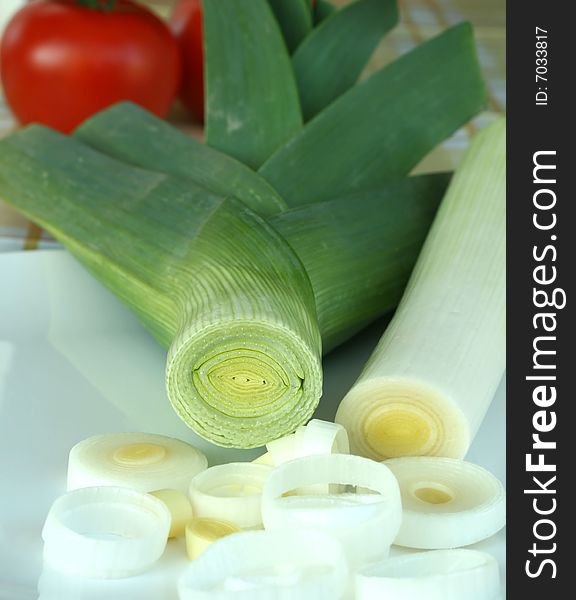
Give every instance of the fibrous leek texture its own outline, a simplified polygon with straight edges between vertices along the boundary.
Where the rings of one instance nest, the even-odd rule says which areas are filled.
[[[168,348],[167,385],[169,398],[180,417],[203,437],[225,446],[254,447],[290,432],[309,419],[321,395],[321,334],[330,347],[394,304],[422,243],[446,183],[445,176],[409,179],[365,199],[365,210],[358,214],[356,204],[341,198],[331,206],[311,206],[309,216],[302,221],[304,208],[277,217],[273,227],[237,200],[214,195],[190,181],[120,163],[74,140],[34,125],[0,142],[0,189],[2,196],[61,240],[83,264],[133,310],[159,342]],[[363,274],[373,281],[370,290],[356,282],[361,256],[365,253]],[[321,327],[317,317],[316,304],[322,309]],[[381,234],[394,228],[396,237]],[[343,223],[355,223],[346,232]],[[339,267],[327,267],[337,258]]]
[[[352,451],[376,459],[408,455],[435,455],[459,458],[465,454],[489,406],[505,368],[505,122],[502,118],[476,136],[454,177],[425,243],[398,310],[358,380],[341,403],[336,418],[348,430]]]
[[[150,331],[168,350],[167,383],[170,400],[178,414],[202,436],[224,446],[253,447],[293,430],[311,416],[321,394],[321,346],[313,293],[307,274],[295,253],[273,228],[237,200],[218,197],[186,181],[124,165],[54,132],[33,126],[2,142],[0,176],[3,196],[57,237],[100,279],[133,308]]]

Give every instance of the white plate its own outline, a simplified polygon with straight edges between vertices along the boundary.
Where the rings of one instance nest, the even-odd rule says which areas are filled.
[[[116,431],[139,430],[175,436],[202,447],[212,463],[250,459],[259,454],[258,450],[242,451],[217,448],[194,435],[173,413],[164,389],[165,352],[145,332],[131,313],[63,251],[0,254],[0,599],[20,600],[37,597],[36,586],[42,570],[40,530],[51,502],[64,491],[68,450],[77,442],[93,434]],[[128,580],[101,582],[73,581],[45,571],[41,579],[41,600],[177,599],[175,580],[187,563],[181,541],[170,542],[167,553],[151,572]],[[340,399],[351,386],[383,330],[382,320],[334,352],[325,361],[325,392],[316,416],[332,420]],[[505,420],[504,389],[502,385],[467,458],[487,468],[505,480]],[[494,553],[500,563],[504,577],[505,535],[501,533],[474,547]]]

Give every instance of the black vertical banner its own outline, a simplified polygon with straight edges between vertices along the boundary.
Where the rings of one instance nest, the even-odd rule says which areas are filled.
[[[576,354],[572,305],[576,300],[574,281],[576,277],[576,231],[572,208],[576,200],[576,164],[575,115],[573,94],[576,52],[576,30],[570,17],[572,2],[509,0],[507,29],[508,135],[507,151],[508,179],[508,374],[507,378],[508,468],[507,587],[510,598],[561,598],[560,587],[570,590],[575,569],[572,536],[576,502],[576,430],[572,426],[572,406],[575,402]]]

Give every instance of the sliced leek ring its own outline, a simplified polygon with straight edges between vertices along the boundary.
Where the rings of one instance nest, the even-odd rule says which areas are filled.
[[[230,521],[242,529],[257,528],[262,526],[261,505],[262,489],[267,478],[272,471],[272,467],[260,464],[248,463],[230,463],[212,467],[196,475],[190,483],[189,494],[195,517],[206,517],[214,519]]]
[[[224,537],[241,531],[240,528],[231,522],[222,520],[207,518],[193,518],[186,526],[186,547],[188,556],[190,560],[194,560],[212,543]]]
[[[149,492],[161,489],[176,489],[186,494],[191,478],[199,472],[207,468],[207,460],[204,454],[194,447],[180,440],[165,436],[147,433],[111,433],[88,438],[75,445],[70,452],[68,464],[67,489],[72,490],[85,487],[111,485],[131,488],[143,492]]]
[[[475,543],[493,535],[506,524],[506,500],[504,486],[494,475],[478,465],[456,459],[436,457],[405,457],[383,461],[397,478],[402,496],[403,514],[402,525],[394,543],[403,546],[422,549],[437,549],[454,548]]]
[[[171,527],[169,533],[169,538],[183,537],[187,523],[193,518],[193,513],[191,503],[187,496],[178,490],[170,489],[163,489],[151,492],[151,495],[162,501],[166,506],[170,512],[171,516]]]
[[[267,452],[256,460],[263,464],[271,463],[276,466],[295,458],[316,454],[349,453],[349,444],[347,432],[343,426],[332,422],[316,419],[312,419],[308,424],[298,428],[295,433],[277,439],[266,444]]]
[[[458,549],[454,550],[441,550],[397,556],[382,562],[371,565],[359,571],[355,577],[355,600],[391,599],[396,600],[412,600],[416,599],[437,600],[478,600],[497,600],[501,597],[499,571],[497,561],[489,554],[473,550]]]
[[[279,529],[308,528],[325,531],[341,541],[352,566],[357,566],[385,558],[399,530],[402,513],[399,488],[396,480],[391,471],[382,464],[362,457],[342,454],[327,454],[302,457],[285,463],[275,468],[265,483],[262,499],[262,517],[266,529],[275,530]],[[331,484],[350,485],[371,490],[378,493],[352,493],[313,495],[286,495],[293,490],[317,484]]]
[[[47,565],[59,571],[73,575],[96,578],[123,578],[142,572],[160,558],[165,549],[171,520],[170,514],[164,503],[150,495],[126,488],[107,486],[78,489],[67,493],[56,500],[49,511],[42,533],[44,544],[43,558]]]
[[[267,600],[274,598],[285,600],[339,600],[344,596],[348,582],[348,568],[342,546],[338,541],[320,532],[300,530],[287,531],[258,531],[242,532],[217,541],[198,558],[192,562],[179,581],[178,589],[180,600]]]

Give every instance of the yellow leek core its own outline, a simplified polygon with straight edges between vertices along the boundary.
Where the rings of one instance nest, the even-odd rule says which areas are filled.
[[[241,531],[234,523],[224,520],[209,518],[194,518],[186,525],[186,543],[187,553],[190,560],[197,558],[211,543],[225,536]]]
[[[130,466],[148,465],[161,462],[166,457],[166,448],[157,444],[149,443],[136,443],[120,447],[114,452],[113,457],[114,462],[121,465]]]

